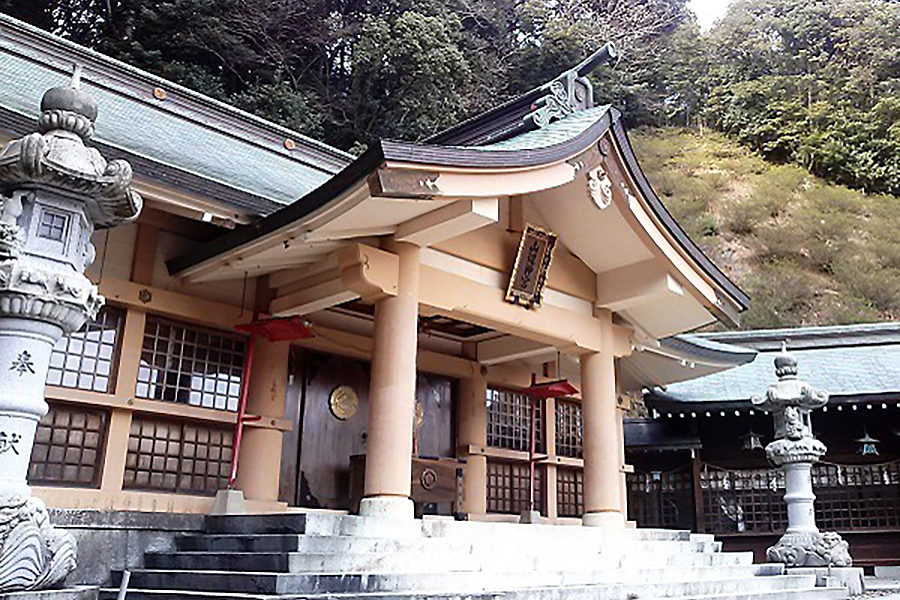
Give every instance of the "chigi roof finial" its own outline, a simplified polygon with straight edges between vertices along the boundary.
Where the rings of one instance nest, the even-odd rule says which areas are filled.
[[[554,121],[577,111],[593,108],[593,88],[587,76],[602,63],[614,64],[619,58],[618,52],[613,43],[608,42],[579,64],[563,73],[541,88],[546,93],[534,102],[533,109],[525,118],[525,123],[531,126],[543,127]]]

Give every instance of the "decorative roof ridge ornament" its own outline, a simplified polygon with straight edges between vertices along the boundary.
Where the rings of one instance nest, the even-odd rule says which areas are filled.
[[[523,118],[526,126],[541,128],[556,120],[578,111],[594,107],[593,88],[588,78],[589,74],[602,64],[617,62],[619,55],[613,43],[608,42],[586,59],[574,67],[562,73],[553,80],[541,87],[548,92],[536,100],[532,106],[532,111]]]
[[[0,193],[8,193],[11,189],[34,188],[49,188],[77,194],[84,199],[86,210],[95,228],[105,228],[136,219],[140,213],[143,203],[141,196],[131,189],[132,171],[129,162],[118,159],[106,162],[97,149],[84,145],[94,134],[94,125],[98,112],[97,104],[93,97],[81,88],[82,65],[75,65],[70,84],[49,89],[43,95],[40,106],[41,114],[38,120],[38,131],[12,141],[0,152]]]

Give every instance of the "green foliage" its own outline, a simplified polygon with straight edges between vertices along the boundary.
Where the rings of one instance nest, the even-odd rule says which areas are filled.
[[[705,41],[719,50],[716,61],[708,68],[709,93],[703,106],[707,122],[773,162],[794,162],[825,179],[868,191],[900,194],[900,136],[897,125],[900,114],[900,47],[896,42],[896,32],[900,30],[900,3],[875,0],[742,0],[734,4]]]
[[[630,123],[666,123],[677,118],[689,122],[699,114],[700,93],[689,84],[699,31],[691,23],[685,0],[643,0],[638,3],[606,0],[61,0],[0,0],[0,10],[141,68],[345,149],[362,147],[381,137],[418,140],[556,77],[608,41],[616,42],[623,57],[619,68],[598,70],[595,77],[598,101],[610,101],[623,108]]]
[[[789,165],[769,166],[719,134],[700,135],[684,129],[645,130],[631,137],[639,158],[655,190],[670,192],[661,198],[691,236],[752,297],[751,307],[742,319],[742,327],[759,328],[867,322],[900,318],[900,198],[887,195],[875,196],[824,182],[798,167]]]

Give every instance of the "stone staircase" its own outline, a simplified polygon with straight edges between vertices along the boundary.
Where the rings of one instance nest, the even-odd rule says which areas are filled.
[[[833,600],[848,597],[846,588],[815,587],[815,575],[786,573],[780,564],[753,565],[751,553],[724,553],[712,536],[679,531],[635,529],[615,532],[581,527],[450,521],[436,517],[402,524],[328,513],[290,513],[273,515],[208,516],[206,534],[177,537],[177,552],[145,553],[145,568],[132,572],[128,596],[129,600],[228,600],[285,599],[338,600],[356,598],[363,600],[630,600],[658,598],[710,600],[729,599]],[[102,599],[112,600],[117,590],[102,590]]]

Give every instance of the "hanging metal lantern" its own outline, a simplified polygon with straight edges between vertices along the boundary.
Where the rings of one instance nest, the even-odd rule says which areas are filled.
[[[757,433],[751,429],[748,433],[742,436],[743,443],[742,448],[749,451],[763,449],[764,447],[762,443],[762,435]]]
[[[872,437],[868,434],[867,430],[864,430],[864,437],[854,440],[861,445],[860,446],[857,453],[864,456],[869,455],[879,455],[876,445],[880,440]]]

